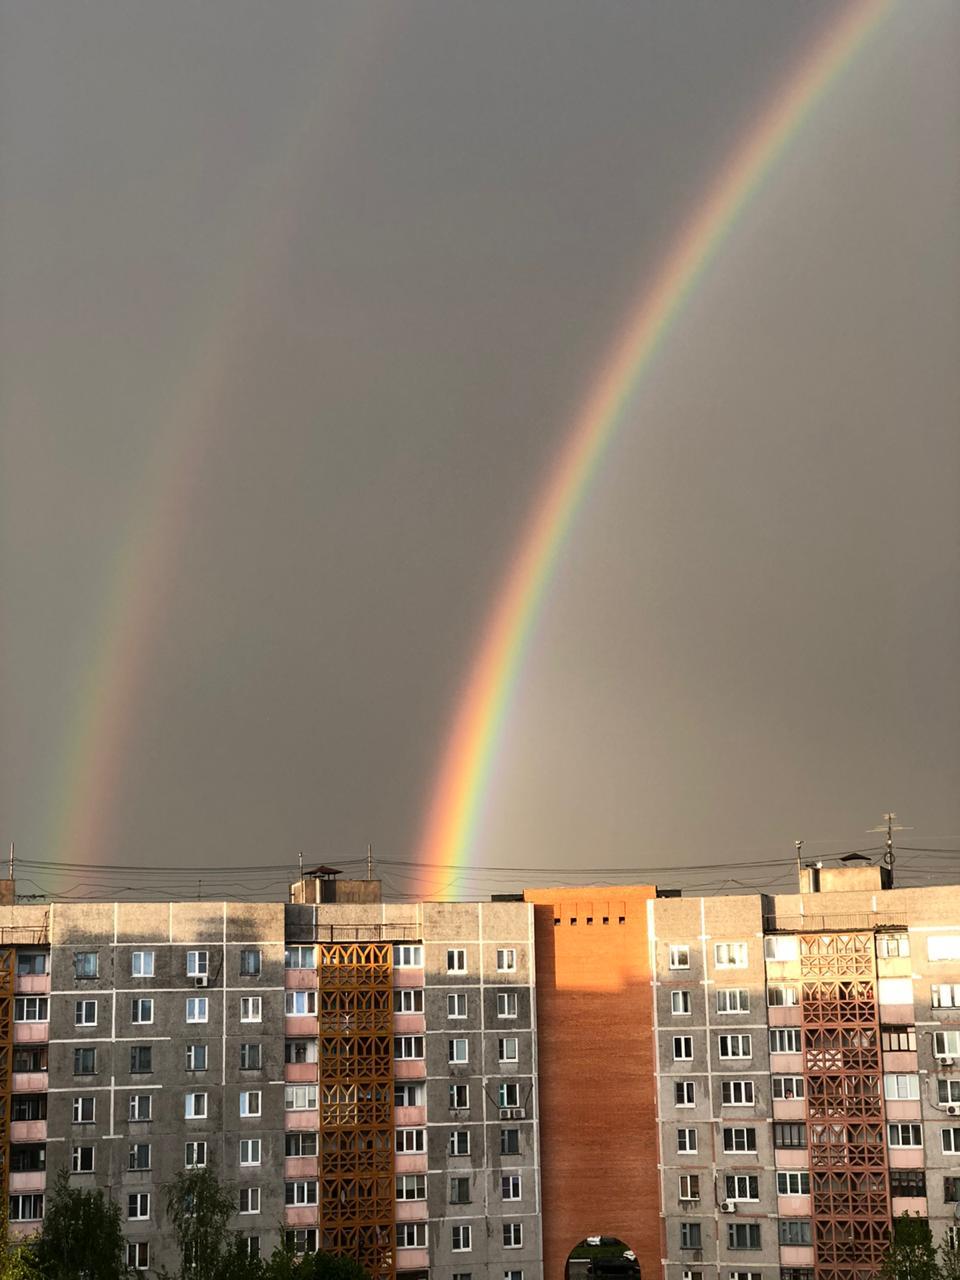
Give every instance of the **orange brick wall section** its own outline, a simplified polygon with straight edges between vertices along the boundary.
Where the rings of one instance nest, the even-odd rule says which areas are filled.
[[[590,1233],[617,1236],[636,1252],[643,1280],[661,1280],[659,1193],[652,1006],[646,916],[646,902],[656,894],[651,886],[561,889],[526,889],[525,899],[534,904],[540,1097],[544,1280],[562,1280],[569,1251]]]

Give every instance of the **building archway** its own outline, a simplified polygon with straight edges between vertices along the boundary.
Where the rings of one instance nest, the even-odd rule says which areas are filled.
[[[597,1234],[588,1236],[573,1247],[567,1257],[563,1280],[641,1280],[640,1267],[633,1249],[618,1237],[609,1235]]]

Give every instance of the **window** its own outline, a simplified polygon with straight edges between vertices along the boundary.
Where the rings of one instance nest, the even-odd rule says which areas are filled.
[[[245,948],[240,950],[239,963],[239,972],[241,976],[257,977],[261,974],[262,964],[262,952],[258,949],[249,949]]]
[[[75,1026],[97,1026],[97,1000],[80,1000],[75,1002]]]
[[[448,1154],[452,1156],[465,1156],[470,1154],[470,1135],[468,1130],[452,1130],[449,1136],[448,1145]]]
[[[691,1012],[691,994],[689,989],[680,988],[671,991],[671,1011],[673,1015],[689,1015]]]
[[[945,1203],[956,1203],[960,1202],[960,1177],[954,1176],[946,1176],[943,1180],[943,1197]],[[921,1172],[923,1171],[910,1171],[908,1172]],[[892,1175],[891,1177],[891,1190],[892,1188]]]
[[[934,1055],[938,1057],[946,1057],[955,1058],[960,1056],[960,1031],[939,1031],[934,1033]]]
[[[776,1100],[788,1101],[802,1099],[805,1095],[803,1076],[775,1075],[772,1079],[772,1097]]]
[[[891,1148],[910,1147],[922,1147],[922,1130],[920,1124],[887,1124],[887,1135],[888,1143]]]
[[[316,948],[312,945],[292,945],[285,948],[285,969],[313,969],[317,968],[316,959]]]
[[[47,956],[46,952],[29,952],[19,951],[17,955],[17,965],[16,970],[17,976],[36,976],[45,975],[48,971]]]
[[[675,1061],[684,1060],[692,1060],[693,1056],[693,1040],[691,1036],[673,1036],[673,1057]]]
[[[752,1043],[750,1034],[734,1034],[732,1035],[722,1035],[718,1036],[719,1048],[719,1055],[720,1059],[743,1058],[750,1058],[752,1054]]]
[[[723,1132],[723,1151],[728,1152],[753,1152],[757,1151],[756,1138],[756,1130],[751,1127],[724,1127]]]
[[[413,1106],[422,1106],[424,1101],[423,1086],[417,1082],[409,1083],[399,1082],[394,1084],[394,1107]]]
[[[518,998],[516,992],[503,991],[497,993],[497,1016],[500,1018],[516,1018],[518,1015]]]
[[[135,1270],[146,1271],[150,1266],[149,1247],[149,1241],[128,1241],[126,1247],[127,1266]]]
[[[719,968],[737,967],[739,968],[746,967],[748,963],[748,947],[746,942],[734,942],[730,943],[714,943],[714,958],[715,966]]]
[[[285,1063],[312,1063],[318,1061],[318,1048],[316,1039],[287,1039],[285,1043]]]
[[[151,1024],[153,1020],[154,1001],[150,998],[134,998],[131,1003],[131,1022],[134,1024]]]
[[[718,1014],[726,1014],[745,1013],[749,1012],[749,994],[746,989],[736,988],[721,988],[716,991],[716,1009]]]
[[[16,1121],[28,1121],[43,1120],[47,1118],[47,1093],[38,1094],[14,1094],[11,1103],[11,1120]]]
[[[422,988],[395,988],[393,996],[393,1002],[394,1012],[402,1014],[413,1013],[422,1013],[424,1008],[423,998],[424,994]]]
[[[805,1148],[807,1144],[806,1133],[806,1125],[799,1123],[774,1123],[774,1147],[781,1149]]]
[[[681,1221],[680,1226],[680,1249],[702,1249],[702,1236],[701,1223],[694,1221]]]
[[[155,973],[155,951],[134,951],[131,955],[131,977],[153,977]]]
[[[132,1122],[150,1121],[152,1117],[152,1096],[148,1094],[130,1094],[128,1108],[128,1119]]]
[[[516,958],[516,950],[512,948],[497,949],[496,958],[496,967],[498,972],[515,972],[517,967]]]
[[[249,1139],[241,1139],[239,1145],[239,1165],[244,1166],[259,1166],[261,1162],[261,1141],[258,1137]]]
[[[398,1249],[409,1248],[426,1248],[426,1224],[421,1222],[396,1223],[396,1237]]]
[[[186,1119],[207,1118],[207,1094],[203,1092],[194,1092],[185,1094],[184,1105],[184,1115]]]
[[[208,1048],[206,1044],[190,1044],[186,1046],[186,1070],[191,1071],[206,1071],[208,1063]]]
[[[466,953],[465,949],[451,949],[447,951],[447,973],[461,973],[466,972]]]
[[[505,1128],[500,1130],[500,1155],[520,1155],[520,1131],[516,1128]]]
[[[39,1193],[29,1193],[27,1194],[12,1194],[9,1198],[9,1220],[18,1222],[40,1220],[43,1216],[44,1195]]]
[[[759,1250],[761,1246],[760,1224],[752,1223],[727,1223],[727,1243],[729,1249]]]
[[[960,1007],[960,983],[955,984],[935,984],[931,986],[931,1007]]]
[[[73,1075],[90,1075],[96,1073],[96,1047],[88,1048],[75,1048],[73,1055]]]
[[[503,1270],[503,1280],[524,1280],[524,1271],[519,1269],[508,1270]],[[457,1280],[456,1275],[453,1280]]]
[[[150,1193],[133,1193],[128,1195],[127,1216],[128,1220],[141,1220],[148,1219],[150,1215]]]
[[[779,962],[791,962],[799,959],[799,941],[795,936],[769,935],[764,940],[764,955],[767,960]]]
[[[454,1204],[460,1204],[469,1203],[471,1198],[470,1193],[470,1179],[467,1177],[454,1177],[449,1180],[449,1203]]]
[[[396,1177],[396,1186],[395,1193],[397,1201],[410,1200],[426,1200],[426,1180],[423,1174],[415,1175],[400,1175]]]
[[[690,968],[690,949],[689,945],[683,944],[671,944],[669,948],[669,968],[674,970]]]
[[[450,1109],[455,1110],[467,1109],[469,1106],[469,1089],[467,1084],[451,1084],[449,1087],[449,1101]]]
[[[259,1187],[245,1187],[239,1189],[239,1214],[259,1214],[261,1207],[261,1193]]]
[[[500,1037],[498,1040],[498,1055],[499,1061],[503,1063],[510,1062],[516,1062],[519,1060],[518,1041],[518,1037]]]
[[[456,1225],[452,1227],[452,1251],[464,1252],[470,1250],[472,1246],[471,1225]]]
[[[921,1197],[926,1195],[926,1183],[924,1169],[890,1169],[889,1174],[890,1179],[891,1195],[897,1196]]]
[[[284,1091],[285,1109],[289,1111],[313,1110],[317,1108],[318,1103],[317,1084],[304,1084],[302,1085],[286,1085]]]
[[[904,931],[904,933],[878,934],[876,940],[877,955],[882,958],[908,957],[910,953],[909,935]]]
[[[287,1016],[315,1016],[317,1011],[317,990],[290,990],[285,993],[285,1012]]]
[[[208,976],[209,970],[209,956],[206,950],[201,951],[188,951],[186,959],[186,972],[188,977],[199,977]]]
[[[927,940],[928,959],[932,961],[951,960],[960,960],[960,934],[930,934]]]
[[[91,1124],[95,1122],[95,1109],[96,1101],[94,1096],[77,1096],[73,1098],[72,1119],[74,1124]]]
[[[316,1228],[295,1228],[285,1232],[285,1242],[287,1249],[297,1256],[301,1256],[308,1252],[313,1253],[317,1251],[317,1240],[318,1234]]]
[[[939,1078],[937,1081],[938,1101],[941,1104],[953,1104],[960,1103],[960,1080]]]
[[[395,1149],[397,1153],[406,1154],[421,1153],[425,1151],[425,1129],[395,1129]]]
[[[721,1097],[722,1105],[729,1106],[753,1106],[755,1101],[754,1084],[751,1080],[724,1080],[721,1084]]]
[[[699,1201],[700,1197],[700,1192],[699,1175],[685,1174],[687,1175],[679,1175],[678,1184],[678,1199],[682,1202]]]
[[[449,993],[447,997],[447,1012],[448,1018],[465,1018],[467,1015],[467,997],[465,993]]]
[[[919,1081],[919,1076],[915,1074],[883,1074],[884,1098],[892,1100],[916,1100],[920,1098]]]
[[[518,1174],[502,1175],[501,1182],[501,1200],[517,1200],[521,1199],[521,1176]]]
[[[917,1046],[915,1027],[904,1025],[899,1026],[889,1026],[881,1028],[881,1049],[888,1052],[901,1052],[916,1051]]]
[[[132,1046],[130,1050],[130,1070],[132,1074],[142,1074],[152,1072],[152,1045]]]
[[[675,1082],[674,1086],[675,1100],[675,1106],[680,1107],[691,1107],[695,1105],[695,1081],[682,1080]]]
[[[394,945],[393,952],[393,963],[395,968],[423,968],[423,947],[419,945]]]
[[[394,1041],[394,1058],[400,1060],[423,1059],[425,1054],[425,1038],[421,1036],[395,1036]]]
[[[262,1021],[262,1006],[261,997],[257,996],[246,996],[240,998],[240,1021],[250,1023],[258,1023]]]
[[[812,1244],[811,1225],[810,1220],[799,1218],[780,1218],[778,1224],[778,1240],[781,1245],[792,1246],[808,1246]]]
[[[759,1177],[755,1175],[736,1175],[725,1175],[725,1199],[733,1201],[754,1201],[759,1200]]]
[[[248,1042],[240,1044],[240,1070],[260,1070],[262,1066],[262,1046],[260,1042]]]
[[[260,1091],[241,1091],[239,1101],[240,1116],[243,1118],[258,1117],[262,1114],[262,1095]]]
[[[797,1028],[782,1027],[784,1028],[771,1028],[769,1034],[769,1048],[771,1053],[800,1053],[802,1049],[801,1030]]]
[[[149,1143],[135,1143],[128,1148],[128,1168],[132,1171],[150,1170],[151,1166],[151,1147]]]
[[[15,1143],[10,1150],[10,1166],[11,1172],[20,1173],[37,1172],[46,1171],[46,1148],[44,1144],[27,1144]]]
[[[503,1223],[502,1232],[503,1246],[506,1248],[521,1248],[523,1243],[522,1232],[522,1224],[518,1222]]]
[[[71,1169],[74,1174],[94,1172],[94,1156],[95,1148],[91,1145],[73,1146]]]
[[[48,1045],[16,1044],[13,1047],[13,1071],[18,1073],[23,1072],[46,1072],[48,1068]]]
[[[677,1131],[677,1154],[691,1154],[696,1153],[698,1149],[697,1130],[694,1128],[679,1128]]]
[[[808,1171],[777,1171],[777,1195],[806,1195],[810,1193],[810,1176]]]
[[[209,1002],[207,997],[189,997],[186,1001],[185,1017],[187,1023],[206,1023],[208,1019]]]
[[[501,1082],[498,1086],[498,1106],[502,1108],[505,1107],[518,1107],[520,1102],[519,1093],[519,1083],[515,1081],[511,1082]]]
[[[767,1003],[769,1007],[790,1007],[798,1005],[798,990],[796,986],[790,985],[772,985],[767,987]]]
[[[960,1154],[960,1128],[956,1127],[942,1128],[940,1131],[942,1149],[944,1153],[949,1153]]]
[[[316,1205],[318,1201],[318,1184],[316,1179],[302,1179],[285,1182],[285,1204],[289,1206]]]
[[[185,1168],[202,1168],[206,1166],[207,1160],[207,1146],[206,1141],[190,1141],[185,1143],[185,1155],[184,1162]]]
[[[318,1152],[318,1135],[316,1131],[294,1131],[285,1133],[285,1156],[290,1157],[309,1157],[316,1156]]]
[[[45,996],[21,996],[14,999],[14,1021],[19,1023],[28,1022],[45,1022],[49,1020],[49,998]]]
[[[74,962],[75,978],[80,979],[96,979],[98,975],[98,952],[83,951],[74,953]]]

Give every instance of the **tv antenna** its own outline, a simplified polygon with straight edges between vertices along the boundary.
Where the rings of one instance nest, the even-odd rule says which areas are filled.
[[[913,827],[901,825],[897,821],[897,816],[895,812],[888,812],[883,815],[883,824],[868,830],[868,834],[883,834],[885,838],[885,851],[883,855],[883,861],[890,871],[891,887],[893,882],[893,872],[895,861],[893,838],[894,832],[905,831],[914,829]]]

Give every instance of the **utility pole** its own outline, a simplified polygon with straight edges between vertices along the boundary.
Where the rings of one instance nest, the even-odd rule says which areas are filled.
[[[869,829],[868,834],[885,834],[885,851],[883,857],[883,861],[890,871],[891,888],[893,885],[893,873],[895,861],[895,856],[893,844],[893,836],[894,832],[904,831],[914,829],[897,823],[897,816],[895,812],[888,812],[883,815],[883,825]]]
[[[373,863],[372,844],[368,842],[367,849],[367,880],[369,881],[373,879]]]
[[[798,893],[802,893],[802,874],[801,853],[804,842],[803,840],[796,840],[795,843],[797,864],[798,886]]]
[[[11,840],[9,850],[9,870],[8,877],[12,882],[14,879],[14,866],[15,846],[13,841]]]

